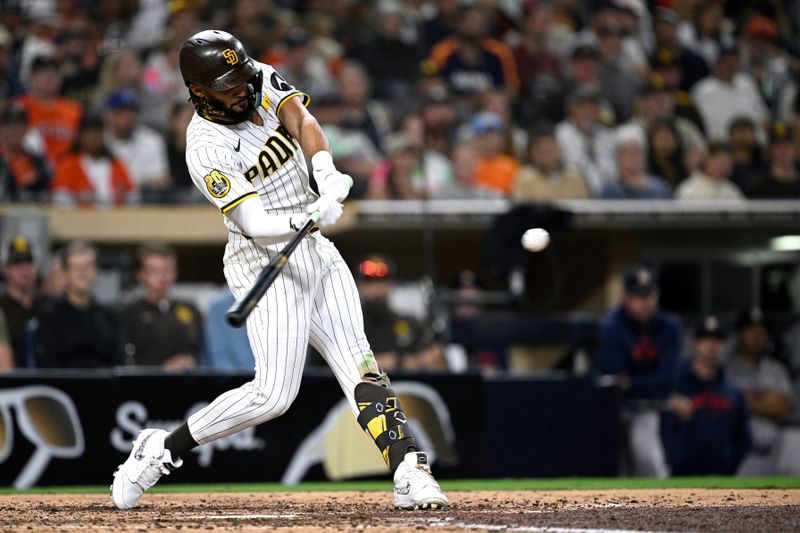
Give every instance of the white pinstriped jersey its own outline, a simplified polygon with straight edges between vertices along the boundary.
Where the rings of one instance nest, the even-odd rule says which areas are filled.
[[[223,125],[206,120],[195,113],[187,129],[186,161],[192,180],[210,202],[226,213],[248,198],[258,196],[266,214],[303,213],[307,204],[314,201],[317,196],[309,187],[309,178],[305,157],[299,144],[279,121],[278,111],[289,98],[300,97],[307,106],[309,97],[285,82],[271,65],[254,62],[263,72],[261,103],[256,109],[263,121],[263,125],[258,125],[248,120],[234,125]],[[223,217],[230,234],[225,253],[225,263],[259,261],[265,257],[263,249],[241,234],[241,230],[227,217]]]

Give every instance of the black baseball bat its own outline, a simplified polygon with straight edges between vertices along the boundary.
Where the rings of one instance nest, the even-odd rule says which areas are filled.
[[[312,230],[319,219],[319,213],[315,212],[309,218],[301,229],[290,240],[277,256],[273,257],[268,264],[259,274],[255,281],[243,298],[233,304],[226,314],[227,321],[233,327],[237,328],[242,326],[252,311],[267,291],[288,261],[290,256],[303,238]]]

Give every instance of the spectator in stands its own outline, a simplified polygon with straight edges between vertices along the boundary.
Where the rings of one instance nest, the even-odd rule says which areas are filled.
[[[31,321],[39,315],[46,302],[46,298],[39,294],[36,287],[37,279],[37,264],[34,257],[32,243],[25,236],[17,235],[9,242],[6,250],[2,272],[5,283],[5,287],[0,297],[0,310],[5,316],[13,359],[13,366],[20,368],[28,366],[28,357],[29,347],[26,341],[26,333]]]
[[[129,48],[122,48],[111,53],[105,58],[100,70],[100,80],[90,107],[91,111],[99,112],[104,109],[111,94],[124,89],[132,89],[141,97],[144,92],[143,85],[143,66],[137,51]]]
[[[392,128],[391,117],[387,108],[380,102],[370,98],[369,76],[361,64],[353,62],[347,62],[340,68],[338,76],[339,91],[342,99],[343,109],[343,117],[341,125],[344,129],[358,131],[366,134],[377,148],[381,149],[385,148],[385,141]]]
[[[10,31],[0,24],[0,95],[8,99],[12,99],[24,92],[24,87],[13,64],[14,39]]]
[[[96,249],[86,242],[74,241],[67,245],[62,255],[66,283],[64,296],[48,305],[41,313],[38,328],[35,334],[35,352],[36,366],[42,368],[85,368],[108,367],[122,364],[124,360],[122,337],[117,317],[109,308],[96,302],[92,295],[93,286],[97,276]]]
[[[518,92],[520,84],[516,63],[510,49],[504,44],[487,36],[486,29],[486,14],[483,7],[477,4],[462,4],[457,33],[443,40],[431,50],[429,60],[441,76],[446,79],[450,89],[458,95],[471,95],[491,88],[504,87],[514,94]]]
[[[32,64],[29,84],[29,93],[20,96],[18,102],[23,106],[27,113],[30,127],[39,131],[43,138],[47,156],[51,163],[58,163],[61,157],[69,151],[78,133],[82,112],[82,106],[76,102],[60,96],[59,92],[61,88],[62,80],[57,64],[53,58],[47,57],[37,57]]]
[[[103,121],[98,115],[88,114],[81,121],[80,130],[74,151],[64,156],[56,166],[54,176],[51,184],[53,203],[62,206],[73,206],[77,204],[94,204],[100,206],[108,206],[136,200],[135,186],[130,178],[124,163],[109,152],[103,141]]]
[[[173,199],[183,201],[196,197],[197,190],[191,179],[186,162],[186,130],[195,112],[194,107],[188,102],[175,102],[169,113],[168,126],[166,136],[166,146],[170,180],[174,192]]]
[[[673,189],[689,176],[683,142],[673,120],[667,119],[658,119],[653,122],[648,130],[648,137],[647,141],[648,149],[648,172],[662,179]]]
[[[282,62],[274,66],[282,77],[291,85],[309,94],[313,95],[316,99],[336,93],[336,83],[326,63],[313,52],[311,45],[311,37],[307,30],[300,26],[296,26],[287,32],[285,43],[287,47],[287,52]]]
[[[141,246],[136,253],[136,279],[144,291],[142,297],[121,309],[120,320],[126,342],[125,349],[128,363],[139,366],[159,366],[166,370],[182,370],[195,367],[202,338],[202,315],[192,303],[172,298],[170,293],[177,277],[177,256],[173,249],[165,245],[152,244]]]
[[[778,362],[767,357],[770,335],[761,309],[753,308],[742,312],[736,320],[737,350],[728,360],[725,367],[728,376],[743,392],[751,416],[750,421],[753,437],[753,449],[739,469],[739,475],[768,475],[797,473],[800,468],[800,449],[786,445],[783,425],[790,419],[794,399],[791,381],[786,369]],[[794,465],[795,472],[780,472],[780,465]]]
[[[660,76],[655,74],[648,77],[647,83],[643,86],[636,101],[636,113],[629,123],[638,125],[649,132],[652,138],[652,129],[655,122],[660,120],[669,123],[671,128],[679,134],[682,158],[680,165],[694,170],[708,146],[702,133],[692,121],[684,117],[676,115],[676,100],[675,91],[667,85],[666,81]],[[675,184],[687,176],[686,175],[675,181],[667,180]]]
[[[778,120],[786,122],[792,126],[797,132],[798,128],[798,119],[800,119],[800,113],[797,106],[800,105],[800,79],[800,46],[794,43],[783,43],[789,56],[788,72],[790,76],[787,82],[780,91],[775,117]]]
[[[421,113],[423,121],[422,133],[425,139],[425,147],[429,150],[433,150],[443,154],[448,154],[453,144],[457,121],[457,115],[451,94],[443,85],[434,85],[422,96],[422,108]]]
[[[569,99],[578,87],[590,86],[598,90],[598,102],[601,121],[608,124],[615,123],[615,111],[610,101],[600,92],[601,84],[599,74],[601,63],[601,55],[595,43],[591,41],[586,43],[581,43],[571,49],[568,55],[563,80],[552,88],[547,87],[545,93],[536,96],[542,100],[537,106],[523,100],[520,105],[524,111],[523,117],[530,122],[546,118],[556,123],[562,121],[568,112]]]
[[[419,76],[420,48],[413,40],[406,38],[401,32],[403,21],[405,15],[404,6],[399,3],[387,2],[379,2],[376,8],[376,31],[367,41],[356,46],[350,55],[362,63],[371,77],[375,97],[392,102],[403,102],[413,98],[415,83]]]
[[[123,89],[112,94],[106,104],[105,122],[106,126],[104,137],[105,143],[113,155],[125,164],[128,175],[136,188],[146,194],[165,190],[171,185],[165,144],[163,136],[146,126],[139,123],[139,99],[133,89]]]
[[[0,311],[0,373],[13,369],[15,367],[14,360],[9,337],[9,334],[5,318],[1,310]]]
[[[549,49],[547,42],[549,27],[552,22],[552,7],[545,3],[536,1],[523,3],[523,19],[520,24],[522,32],[521,40],[512,50],[518,69],[521,87],[520,94],[523,99],[540,97],[543,92],[559,83],[562,67],[560,57]]]
[[[762,150],[758,140],[756,124],[749,117],[737,117],[732,120],[729,127],[729,140],[732,152],[734,166],[730,179],[739,189],[746,193],[754,184],[757,178],[764,172],[765,164]]]
[[[790,80],[789,62],[786,54],[780,45],[780,35],[778,26],[774,20],[763,15],[757,14],[750,17],[744,24],[742,40],[742,54],[743,70],[752,76],[768,109],[774,117],[779,110],[780,93],[788,84]]]
[[[752,446],[747,408],[743,395],[723,373],[721,357],[725,335],[716,317],[707,316],[695,326],[690,359],[681,363],[676,373],[668,406],[661,419],[661,435],[672,475],[733,475]]]
[[[500,89],[492,89],[481,93],[477,98],[476,112],[488,112],[497,114],[503,122],[505,131],[504,148],[504,153],[519,160],[526,157],[526,150],[528,142],[528,132],[515,124],[510,95],[507,91]]]
[[[50,254],[49,263],[45,268],[43,274],[43,278],[40,289],[42,297],[46,299],[56,299],[61,297],[64,293],[66,283],[63,266],[63,259],[60,251],[55,251]]]
[[[748,192],[748,196],[754,198],[779,199],[800,199],[800,162],[797,157],[797,148],[795,142],[795,137],[791,129],[784,122],[776,122],[771,125],[769,136],[769,160],[766,170],[757,176]]]
[[[434,3],[435,12],[423,23],[422,30],[422,37],[425,41],[425,46],[426,50],[430,50],[437,44],[443,41],[457,32],[458,24],[462,17],[460,6],[458,1],[448,0],[438,0]]]
[[[625,125],[617,129],[615,133],[615,145],[614,145],[618,175],[617,180],[607,183],[603,188],[601,195],[603,199],[667,199],[671,197],[671,191],[668,185],[661,179],[646,172],[647,140],[642,129],[634,125]]]
[[[601,64],[598,74],[602,92],[612,103],[617,121],[621,123],[627,121],[632,115],[634,102],[643,81],[623,51],[624,28],[615,20],[609,20],[597,27],[596,34],[601,60]]]
[[[597,374],[616,376],[625,395],[629,421],[628,438],[630,455],[628,468],[630,474],[663,477],[667,474],[665,459],[659,433],[660,404],[667,396],[682,347],[682,331],[678,318],[658,307],[659,297],[658,281],[654,271],[644,266],[636,266],[626,273],[623,280],[624,292],[621,303],[606,314],[600,324],[598,349],[595,355],[594,367]]]
[[[203,328],[204,350],[205,357],[202,361],[203,365],[217,370],[236,371],[252,371],[254,367],[254,357],[248,339],[246,328],[235,328],[229,325],[226,318],[227,312],[236,300],[227,288],[223,288],[220,292],[211,299]]]
[[[733,168],[731,151],[727,144],[715,143],[709,146],[708,152],[702,161],[698,170],[692,173],[689,178],[679,185],[675,193],[675,198],[682,200],[740,200],[744,198],[740,190],[733,184],[729,180]]]
[[[350,175],[355,182],[349,198],[353,199],[363,196],[367,188],[369,178],[382,159],[379,150],[365,134],[359,131],[347,130],[341,127],[344,113],[340,97],[333,95],[316,97],[311,106],[329,141],[336,168]]]
[[[753,79],[749,74],[739,71],[740,64],[738,47],[733,43],[725,43],[720,51],[713,74],[695,84],[691,92],[695,104],[702,118],[708,139],[713,142],[727,142],[729,125],[734,118],[741,116],[749,117],[758,125],[764,125],[768,118],[768,112]]]
[[[674,10],[664,7],[655,7],[653,21],[653,29],[656,43],[655,55],[670,53],[680,65],[682,77],[679,84],[680,89],[687,91],[691,90],[695,83],[708,76],[710,72],[708,65],[703,57],[683,45],[680,41],[678,34],[680,19],[678,15]]]
[[[367,197],[371,199],[415,199],[438,195],[440,191],[452,182],[452,169],[449,161],[442,154],[434,153],[422,157],[422,146],[413,141],[410,136],[402,132],[398,132],[389,136],[387,143],[387,160],[375,167],[368,184]]]
[[[365,332],[380,368],[385,370],[402,367],[404,357],[406,353],[413,353],[415,341],[420,329],[414,318],[397,313],[389,304],[389,297],[396,284],[396,267],[393,261],[387,257],[379,254],[371,254],[359,262],[355,275],[362,304]]]
[[[661,81],[672,97],[670,105],[673,116],[690,121],[698,132],[702,132],[699,141],[693,141],[684,137],[684,141],[692,142],[692,146],[701,145],[705,148],[707,141],[704,135],[705,127],[703,120],[695,105],[691,93],[682,89],[680,85],[683,75],[680,64],[670,52],[666,51],[650,57],[651,76]],[[682,130],[682,136],[686,133]]]
[[[498,198],[502,196],[499,192],[485,187],[476,182],[476,172],[478,157],[475,149],[471,141],[465,141],[454,146],[451,157],[453,173],[453,181],[442,188],[436,195],[440,198],[465,199]]]
[[[234,0],[231,4],[228,13],[229,19],[225,29],[238,37],[253,57],[259,57],[271,46],[271,32],[264,29],[271,28],[275,22],[273,2],[262,2],[258,0]]]
[[[6,109],[2,116],[3,129],[0,133],[0,201],[7,201],[28,202],[43,199],[47,191],[52,173],[49,165],[45,158],[36,153],[27,146],[26,139],[28,131],[28,115],[24,108],[17,104]]]
[[[718,58],[721,38],[721,26],[724,15],[724,6],[722,2],[713,1],[695,4],[692,20],[681,25],[679,29],[679,38],[682,44],[703,58],[708,65],[713,65]]]
[[[62,95],[79,103],[83,106],[88,104],[98,82],[100,65],[99,44],[94,37],[90,24],[85,20],[77,19],[66,24],[58,33],[55,40],[58,47],[57,57],[63,81],[61,91]]]
[[[471,127],[474,138],[474,145],[478,154],[478,159],[475,179],[476,183],[504,195],[510,194],[520,166],[516,159],[504,153],[505,143],[505,127],[501,117],[495,113],[483,112],[474,116],[471,121]]]
[[[556,138],[566,164],[576,167],[584,177],[593,195],[599,195],[606,183],[613,181],[616,175],[613,151],[613,132],[600,121],[599,109],[600,93],[596,88],[589,86],[582,86],[575,89],[568,99],[566,120],[556,126]]]
[[[545,123],[537,126],[531,131],[528,149],[528,163],[522,167],[516,179],[512,193],[512,199],[517,202],[542,201],[565,198],[587,198],[591,195],[583,177],[575,167],[566,165],[563,161],[561,151],[555,137],[555,133],[552,125]]]
[[[179,56],[183,43],[195,32],[193,32],[182,39],[169,38],[164,40],[160,47],[149,54],[142,70],[140,91],[133,88],[138,100],[138,123],[162,133],[167,129],[168,112],[177,95],[181,94],[186,88],[179,67]],[[119,94],[120,88],[110,94],[104,103],[107,107],[112,94]]]

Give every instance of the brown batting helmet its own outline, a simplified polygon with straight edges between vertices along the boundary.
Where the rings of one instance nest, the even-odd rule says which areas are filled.
[[[187,87],[191,84],[216,91],[224,91],[248,83],[248,108],[242,112],[235,112],[230,109],[224,109],[205,98],[200,97],[190,91],[190,98],[198,113],[205,118],[223,124],[234,124],[246,120],[254,110],[261,93],[263,73],[247,54],[241,42],[229,33],[219,30],[205,30],[194,35],[185,42],[181,50],[179,61],[181,73]]]

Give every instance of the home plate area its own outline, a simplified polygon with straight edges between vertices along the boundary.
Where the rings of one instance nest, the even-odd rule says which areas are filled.
[[[800,530],[800,489],[660,489],[652,490],[554,491],[475,491],[449,492],[451,507],[445,510],[402,511],[392,508],[390,493],[374,492],[157,493],[144,495],[140,507],[130,511],[117,511],[106,494],[16,494],[0,496],[0,531],[66,531],[99,530],[122,531],[186,531],[279,529],[295,531],[348,531],[356,529],[374,531],[514,531],[568,533],[644,531],[750,532],[754,531],[785,532]]]

